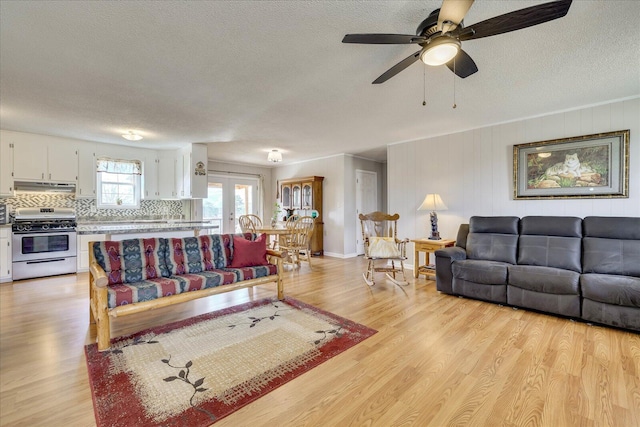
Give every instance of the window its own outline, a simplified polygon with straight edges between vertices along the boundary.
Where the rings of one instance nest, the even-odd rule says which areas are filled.
[[[101,158],[97,160],[97,208],[123,208],[136,209],[140,207],[141,167],[141,162],[136,160],[117,160],[105,158]]]

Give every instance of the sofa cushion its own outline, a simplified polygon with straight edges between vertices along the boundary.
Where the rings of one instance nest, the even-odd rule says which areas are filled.
[[[522,265],[526,265],[552,267],[581,272],[581,239],[576,237],[565,237],[534,235],[521,235],[519,239],[517,264]]]
[[[620,275],[640,277],[640,240],[628,240],[589,237],[583,238],[583,273],[594,273]]]
[[[604,303],[623,306],[640,308],[640,278],[607,274],[583,274],[580,280],[583,298]]]
[[[500,262],[492,261],[471,260],[467,259],[453,262],[452,264],[453,278],[462,279],[468,282],[472,282],[482,284],[499,285],[497,284],[507,285],[507,268],[509,264]]]
[[[264,277],[277,274],[278,269],[276,265],[272,264],[269,264],[261,266],[246,267],[240,268],[232,268],[228,267],[223,270],[225,271],[234,274],[237,281],[247,280],[257,278]]]
[[[369,238],[369,244],[368,253],[369,257],[376,258],[397,258],[401,255],[394,237],[381,237],[373,236]]]
[[[233,258],[229,267],[234,268],[238,268],[264,265],[268,264],[266,257],[267,247],[266,249],[267,235],[263,234],[254,241],[249,240],[241,236],[233,236],[233,248],[234,246]]]
[[[466,248],[467,258],[472,259],[495,261],[504,262],[514,264],[516,263],[519,217],[484,217],[474,216],[470,218],[469,227],[469,232],[466,242]]]
[[[93,249],[96,261],[104,270],[107,275],[109,285],[131,282],[135,282],[169,276],[169,270],[166,264],[167,239],[161,238],[150,238],[148,239],[131,239],[120,241],[110,241],[94,242]]]
[[[168,238],[168,248],[167,264],[172,275],[188,274],[199,273],[205,270],[205,260],[204,251],[201,246],[201,241],[196,237],[187,237],[183,238]],[[213,250],[207,245],[207,252]]]
[[[587,237],[594,237],[614,239],[633,240],[640,240],[640,217],[593,217],[585,217],[583,221],[583,235]]]
[[[520,222],[520,235],[527,235],[558,236],[567,237],[582,237],[582,219],[577,217],[555,216],[528,216],[522,218]]]
[[[503,262],[512,264],[516,264],[516,258],[518,235],[512,235],[484,233],[469,233],[466,244],[467,258],[471,259]]]
[[[508,266],[508,284],[523,289],[536,292],[551,294],[579,295],[579,284],[580,274],[576,272],[563,269],[549,267],[522,265],[516,265],[514,266]]]
[[[173,295],[181,293],[180,284],[175,279],[161,277],[153,279],[135,282],[111,285],[107,287],[108,297],[108,307],[112,308],[133,303],[152,300],[161,297]]]
[[[484,233],[507,234],[518,234],[518,228],[520,219],[517,217],[507,216],[503,217],[497,216],[486,217],[478,216],[471,216],[469,224],[469,233]]]
[[[140,302],[153,300],[159,298],[187,292],[210,288],[237,282],[237,275],[232,272],[220,270],[215,270],[196,274],[185,274],[163,278],[159,278],[129,283],[123,283],[110,286],[107,287],[108,297],[108,307],[112,308],[123,305]]]

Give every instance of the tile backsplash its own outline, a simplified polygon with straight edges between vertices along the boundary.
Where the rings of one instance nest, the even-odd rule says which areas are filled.
[[[93,218],[110,219],[123,219],[141,217],[172,217],[172,218],[184,216],[183,202],[179,200],[142,200],[141,205],[139,209],[95,209],[96,203],[95,199],[76,199],[73,195],[49,193],[19,193],[12,197],[0,199],[0,203],[6,204],[12,216],[16,208],[29,207],[67,207],[74,208],[78,219],[89,219]]]

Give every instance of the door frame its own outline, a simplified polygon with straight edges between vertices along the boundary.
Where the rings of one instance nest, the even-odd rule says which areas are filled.
[[[355,219],[356,224],[355,228],[356,236],[356,254],[360,255],[364,254],[364,243],[362,240],[362,233],[360,221],[358,217],[359,213],[368,213],[372,210],[367,208],[371,206],[373,210],[378,210],[379,203],[378,202],[378,189],[377,172],[365,170],[356,169],[356,178],[355,180],[356,184],[355,195],[356,214]],[[373,176],[375,196],[372,203],[365,204],[363,200],[363,193],[362,191],[361,178],[365,175]]]
[[[252,185],[254,188],[252,197],[253,201],[253,207],[252,212],[248,212],[259,216],[262,209],[260,205],[260,194],[262,182],[259,176],[249,176],[245,175],[209,173],[207,177],[207,185],[213,182],[222,184],[223,191],[221,228],[220,233],[224,234],[231,233],[235,233],[235,226],[237,223],[237,214],[235,211],[235,184],[248,185]],[[233,220],[234,226],[230,225]]]

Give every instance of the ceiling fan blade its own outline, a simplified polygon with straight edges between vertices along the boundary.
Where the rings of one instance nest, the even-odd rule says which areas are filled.
[[[450,31],[456,28],[464,18],[466,14],[475,0],[443,0],[438,17],[438,23],[437,28],[439,31],[443,31],[443,22],[448,21],[452,23],[444,31]]]
[[[473,60],[464,50],[460,49],[458,53],[454,59],[450,61],[446,64],[449,69],[454,72],[457,76],[461,78],[465,78],[477,72],[478,68]]]
[[[560,18],[566,15],[571,5],[572,0],[561,0],[533,6],[485,20],[463,29],[459,36],[461,41],[481,38],[505,33],[518,30]]]
[[[371,83],[373,84],[379,84],[384,82],[391,78],[411,65],[418,60],[421,51],[416,52],[398,63],[384,73]]]
[[[374,44],[409,44],[427,41],[425,37],[413,35],[391,34],[348,34],[343,37],[342,43],[351,43]]]

